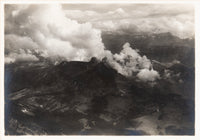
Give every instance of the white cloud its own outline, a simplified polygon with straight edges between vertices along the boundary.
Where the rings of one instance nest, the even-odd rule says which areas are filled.
[[[137,75],[137,76],[141,81],[148,82],[153,82],[158,79],[160,78],[160,76],[158,72],[152,69],[151,70],[147,69],[144,69],[140,70],[140,71]]]
[[[30,61],[28,62],[34,61],[38,61],[39,60],[35,55],[23,52],[23,51],[22,49],[20,53],[11,53],[5,57],[5,62],[6,64],[20,61],[20,62],[23,61]]]
[[[77,21],[66,18],[65,14],[60,5],[41,5],[17,6],[19,5],[13,6],[13,4],[11,10],[7,9],[7,17],[5,30],[6,32],[5,47],[7,51],[6,55],[11,55],[8,53],[18,53],[19,48],[23,50],[27,55],[26,50],[32,51],[36,49],[42,56],[56,61],[56,58],[62,58],[68,60],[80,60],[84,61],[88,60],[93,56],[100,58],[102,58],[104,54],[104,46],[101,40],[101,31],[92,27],[91,23],[87,23],[79,24]],[[12,59],[16,59],[13,57],[18,55],[13,55]]]
[[[15,53],[19,52],[20,49],[26,50],[30,50],[28,49],[33,50],[37,49],[40,47],[36,44],[38,43],[33,42],[33,41],[30,37],[24,36],[20,36],[13,34],[8,34],[10,35],[5,35],[5,50],[9,52],[15,52]]]
[[[136,73],[143,69],[150,69],[152,65],[150,60],[145,56],[141,56],[137,51],[131,48],[129,43],[125,43],[123,46],[123,50],[119,53],[121,54],[110,55],[110,54],[107,55],[108,59],[108,61],[113,68],[114,68],[120,73],[126,76],[132,76],[134,72],[135,73]]]
[[[100,10],[96,11],[94,7],[92,12],[90,9],[90,12],[94,14],[88,14],[88,10],[66,10],[66,16],[79,21],[84,22],[90,22],[94,27],[99,29],[103,31],[117,31],[124,32],[128,31],[133,33],[136,32],[160,33],[166,32],[170,32],[175,35],[181,37],[179,38],[184,38],[193,37],[194,33],[194,9],[193,5],[187,4],[141,4],[123,5],[125,4],[117,5],[114,4],[109,6],[105,5],[101,5],[97,7],[102,9],[102,13]],[[116,7],[116,9],[112,8]]]

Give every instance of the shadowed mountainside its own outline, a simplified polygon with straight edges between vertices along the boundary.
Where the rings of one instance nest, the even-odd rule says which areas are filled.
[[[5,116],[6,120],[5,125],[7,135],[43,135],[47,134],[54,135],[118,135],[194,135],[194,78],[193,80],[194,73],[188,68],[178,70],[179,64],[175,64],[171,66],[162,68],[161,64],[157,63],[157,69],[161,74],[161,78],[154,87],[149,83],[139,82],[135,76],[131,77],[125,77],[118,73],[105,62],[92,58],[90,62],[61,62],[60,64],[54,65],[41,62],[28,63],[24,62],[5,65],[5,99],[6,103]],[[170,78],[166,76],[166,70],[172,74]]]

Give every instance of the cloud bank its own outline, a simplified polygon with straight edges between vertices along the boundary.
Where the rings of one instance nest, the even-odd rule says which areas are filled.
[[[61,6],[59,5],[46,5],[14,6],[10,7],[7,9],[6,14],[10,16],[7,17],[5,31],[5,44],[6,60],[18,61],[20,59],[24,59],[21,57],[16,57],[15,58],[16,54],[29,56],[34,54],[33,52],[40,54],[40,56],[54,60],[60,59],[71,60],[79,60],[84,61],[89,60],[92,56],[102,58],[104,54],[104,46],[101,40],[101,31],[94,28],[92,26],[90,23],[79,24],[77,21],[66,18]],[[35,58],[32,59],[35,60]]]
[[[101,5],[93,5],[93,8],[89,5],[82,6],[78,5],[74,5],[62,6],[66,8],[65,12],[66,16],[76,20],[80,22],[84,22],[89,21],[94,27],[99,29],[103,31],[113,31],[121,33],[160,33],[169,32],[181,38],[190,38],[194,36],[194,6],[190,4],[109,4],[103,4]]]

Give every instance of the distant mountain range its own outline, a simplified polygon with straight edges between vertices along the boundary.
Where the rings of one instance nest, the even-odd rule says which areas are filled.
[[[190,38],[184,39],[180,39],[179,37],[175,36],[168,32],[166,33],[155,34],[141,33],[130,34],[126,33],[105,32],[102,33],[102,38],[103,42],[108,50],[111,50],[112,53],[119,53],[121,50],[124,43],[128,42],[130,43],[132,48],[137,49],[139,50],[141,54],[145,55],[152,60],[156,60],[160,62],[170,62],[174,60],[178,60],[185,65],[189,66],[190,67],[194,67],[194,57],[195,59],[194,52],[195,50],[194,45],[194,39],[188,39]]]

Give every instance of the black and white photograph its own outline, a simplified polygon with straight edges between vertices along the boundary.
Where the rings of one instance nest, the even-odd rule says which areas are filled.
[[[24,136],[28,135],[45,136],[80,136],[84,135],[109,136],[195,136],[195,125],[195,6],[191,3],[72,3],[57,3],[10,3],[4,4],[4,102],[4,128],[6,136]]]

